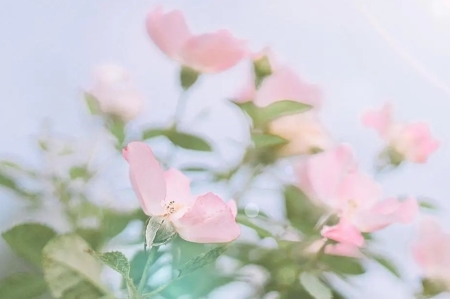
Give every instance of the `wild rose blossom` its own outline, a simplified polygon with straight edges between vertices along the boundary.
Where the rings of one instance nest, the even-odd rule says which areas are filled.
[[[96,67],[94,71],[94,78],[92,87],[87,91],[96,98],[101,111],[106,114],[117,116],[126,121],[133,119],[141,112],[144,101],[143,96],[138,91],[134,83],[130,74],[120,66],[111,64],[107,64]]]
[[[195,70],[202,73],[217,73],[225,70],[237,64],[247,53],[245,41],[234,38],[230,32],[226,30],[220,30],[216,32],[197,35],[191,34],[183,15],[180,11],[176,10],[167,13],[163,13],[163,7],[159,6],[148,14],[146,22],[147,30],[149,35],[159,49],[169,57],[184,66]]]
[[[269,132],[290,141],[280,149],[280,154],[287,156],[292,155],[305,154],[309,154],[315,150],[329,148],[332,144],[331,137],[320,122],[318,115],[318,111],[322,101],[322,93],[318,87],[301,80],[293,70],[287,66],[273,63],[273,58],[269,55],[271,62],[272,70],[272,74],[264,79],[259,89],[256,90],[253,77],[249,81],[236,96],[235,101],[240,102],[252,101],[257,107],[265,107],[276,102],[284,100],[290,100],[308,104],[314,107],[312,110],[302,113],[284,116],[274,120],[269,125]],[[255,56],[260,57],[261,53]]]
[[[439,142],[432,137],[428,125],[422,122],[410,123],[394,123],[392,116],[392,107],[388,102],[379,110],[371,109],[364,113],[362,117],[362,121],[365,126],[375,129],[383,139],[387,141],[389,147],[390,147],[402,156],[403,159],[416,163],[425,163],[430,155],[439,148]]]
[[[424,276],[428,279],[444,284],[450,290],[450,233],[444,232],[435,219],[428,217],[423,220],[420,224],[418,235],[412,247],[414,259],[422,270]]]
[[[225,202],[216,195],[210,192],[200,196],[193,196],[190,191],[190,180],[176,169],[163,170],[154,156],[150,147],[142,142],[132,142],[123,149],[123,156],[128,161],[130,168],[129,173],[132,186],[139,200],[144,213],[150,216],[162,217],[173,225],[180,237],[190,242],[203,243],[225,243],[236,239],[240,234],[240,229],[235,220],[237,209],[234,201]]]
[[[364,241],[361,232],[373,232],[381,229],[393,223],[408,223],[414,218],[418,211],[418,206],[416,200],[409,198],[403,201],[393,198],[381,200],[382,196],[381,186],[370,177],[359,170],[354,158],[352,150],[348,145],[342,144],[333,149],[315,155],[310,157],[296,166],[296,172],[300,187],[312,200],[328,208],[330,212],[338,215],[340,219],[338,224],[330,227],[326,225],[322,231],[322,236],[342,243],[359,247],[364,245]]]

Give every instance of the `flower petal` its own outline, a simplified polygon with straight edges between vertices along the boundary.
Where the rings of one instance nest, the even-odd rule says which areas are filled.
[[[223,71],[233,66],[246,56],[247,52],[244,41],[235,38],[226,30],[220,30],[214,33],[207,33],[191,37],[183,46],[181,53],[183,64],[200,72],[209,73],[215,73]]]
[[[367,127],[375,129],[381,136],[386,137],[388,133],[390,127],[392,123],[392,108],[391,104],[386,103],[380,110],[372,109],[365,112],[362,116],[362,123]]]
[[[146,20],[147,32],[157,46],[163,52],[169,57],[176,60],[179,60],[179,54],[183,44],[184,44],[191,35],[183,15],[181,11],[175,10],[168,13],[163,13],[163,8],[159,6],[149,13]]]
[[[172,168],[164,172],[164,174],[166,185],[166,193],[165,204],[171,201],[175,201],[175,204],[179,204],[185,207],[191,207],[195,203],[196,197],[190,194],[190,179],[178,170],[173,168]]]
[[[237,205],[235,201],[236,200],[231,200],[227,202],[227,204],[231,211],[234,217],[238,216],[237,215],[238,209],[237,210]]]
[[[190,242],[203,243],[224,243],[232,241],[240,235],[240,228],[235,221],[235,217],[229,206],[216,195],[212,193],[208,193],[199,197],[198,197],[193,207],[188,211],[179,219],[174,219],[173,222],[180,237]]]
[[[123,150],[123,156],[128,162],[130,167],[129,172],[130,180],[134,190],[140,202],[143,211],[148,215],[161,215],[163,212],[162,202],[165,198],[166,194],[166,186],[164,178],[164,173],[159,162],[156,159],[150,147],[146,144],[142,142],[130,142]]]
[[[304,192],[305,191],[310,198],[315,199],[321,202],[331,208],[339,208],[339,202],[337,202],[337,195],[338,187],[350,168],[354,167],[353,154],[351,147],[347,145],[343,144],[335,148],[312,156],[302,163],[297,165],[296,169],[296,173],[299,180],[299,184]]]
[[[326,238],[342,243],[346,243],[352,245],[360,247],[364,245],[364,238],[358,229],[344,218],[341,218],[338,224],[333,226],[324,226],[321,232],[321,235]]]
[[[254,100],[255,105],[262,107],[267,106],[275,102],[283,100],[289,100],[296,101],[311,105],[315,107],[319,107],[322,101],[322,94],[319,88],[315,85],[310,84],[301,80],[293,70],[286,66],[278,68],[273,74],[264,80],[259,90],[258,91]]]
[[[358,258],[362,257],[362,255],[358,247],[352,244],[344,243],[338,243],[336,244],[332,244],[326,245],[324,252],[329,255],[343,256],[350,257]]]

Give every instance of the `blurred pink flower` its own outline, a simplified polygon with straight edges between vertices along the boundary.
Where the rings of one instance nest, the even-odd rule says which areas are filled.
[[[93,86],[87,91],[94,96],[98,102],[99,108],[103,113],[117,116],[126,121],[133,119],[140,113],[143,107],[144,100],[142,95],[138,91],[130,75],[126,70],[119,66],[111,64],[98,66],[94,71]]]
[[[147,215],[164,217],[171,222],[180,237],[188,241],[200,243],[220,243],[229,242],[237,238],[240,233],[240,229],[235,220],[237,210],[234,201],[226,203],[216,195],[210,192],[200,196],[193,196],[190,192],[190,180],[176,169],[170,169],[164,172],[149,146],[141,142],[133,142],[123,149],[123,156],[128,161],[130,168],[130,181],[144,211]]]
[[[428,217],[421,222],[417,238],[412,247],[414,259],[421,268],[424,276],[429,279],[438,281],[445,284],[450,289],[450,277],[449,273],[450,265],[450,234],[443,231],[435,219]]]
[[[355,229],[361,232],[373,232],[396,222],[405,223],[412,221],[418,211],[418,206],[416,200],[410,198],[402,202],[393,198],[382,200],[382,187],[370,177],[360,171],[354,159],[352,150],[348,145],[342,144],[333,149],[315,155],[310,157],[296,166],[296,172],[300,187],[312,200],[325,206],[340,217],[340,222],[332,227],[325,227],[322,232],[322,236],[341,242],[361,246],[360,238],[356,236]]]
[[[225,70],[235,65],[248,54],[244,41],[234,38],[230,32],[226,30],[220,30],[216,32],[197,35],[191,34],[181,11],[175,10],[164,14],[162,6],[158,6],[148,14],[146,22],[147,30],[149,35],[160,50],[172,59],[177,61],[182,65],[203,73],[217,73]]]
[[[387,141],[389,146],[403,156],[403,158],[409,161],[417,163],[425,163],[430,155],[439,148],[439,142],[433,138],[427,124],[418,122],[416,123],[395,123],[392,118],[392,107],[388,102],[379,110],[371,109],[364,113],[362,117],[362,121],[365,126],[373,128],[379,133],[381,137]]]
[[[277,135],[289,141],[290,142],[280,149],[280,154],[287,156],[302,154],[309,154],[315,150],[319,149],[323,150],[329,148],[333,143],[329,134],[322,124],[317,113],[322,101],[322,94],[319,88],[300,79],[294,71],[287,66],[280,65],[278,64],[274,65],[272,55],[266,54],[270,50],[265,50],[264,55],[269,55],[270,61],[272,68],[272,74],[265,79],[257,91],[255,87],[254,73],[235,97],[236,102],[245,102],[252,101],[257,107],[266,107],[278,101],[287,100],[296,101],[314,106],[313,110],[307,112],[289,115],[278,118],[271,122],[268,129],[271,134]],[[259,57],[264,54],[259,53],[254,56]]]
[[[357,258],[363,257],[361,253],[358,246],[351,244],[347,243],[325,244],[328,239],[324,238],[314,242],[308,247],[306,248],[305,253],[316,254],[320,251],[323,246],[325,246],[324,253],[330,255],[343,256]]]

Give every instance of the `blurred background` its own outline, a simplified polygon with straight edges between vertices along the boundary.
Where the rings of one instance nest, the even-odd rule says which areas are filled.
[[[178,66],[167,59],[151,42],[146,33],[144,23],[147,12],[158,4],[182,10],[193,32],[200,32],[229,28],[237,37],[247,40],[253,51],[269,45],[280,59],[292,66],[301,77],[320,86],[326,96],[321,119],[337,139],[353,144],[363,168],[371,171],[374,158],[383,145],[376,134],[360,125],[359,114],[369,107],[379,107],[387,100],[393,101],[396,119],[427,121],[442,146],[426,165],[406,164],[396,171],[378,177],[388,195],[408,195],[428,197],[441,208],[439,215],[445,227],[450,228],[448,191],[450,172],[450,153],[447,145],[450,135],[450,0],[394,0],[362,1],[248,0],[145,1],[105,0],[44,1],[2,0],[0,14],[0,88],[2,96],[0,114],[0,158],[15,158],[31,165],[42,163],[33,143],[47,127],[56,135],[71,140],[88,154],[98,153],[100,162],[108,165],[102,180],[112,194],[124,194],[124,199],[133,198],[124,164],[112,154],[95,148],[98,133],[93,122],[87,115],[82,96],[83,89],[89,84],[93,67],[105,63],[116,63],[129,70],[139,88],[146,98],[145,111],[134,126],[166,124],[172,116],[178,96]],[[183,122],[194,131],[209,137],[219,150],[209,161],[217,166],[229,164],[237,155],[234,142],[244,142],[248,137],[242,128],[242,120],[225,99],[232,97],[246,78],[248,65],[242,63],[229,71],[205,78],[192,92]],[[351,298],[384,298],[409,299],[419,284],[417,267],[413,263],[409,247],[414,230],[413,226],[391,226],[377,235],[385,244],[386,254],[397,262],[406,283],[400,282],[376,265],[368,265],[371,273],[352,281],[354,286],[342,285]],[[55,224],[60,220],[47,218],[45,212],[35,215],[24,212],[19,201],[5,192],[0,194],[0,231],[26,219],[37,219]],[[257,203],[261,210],[280,218],[282,213],[277,197],[266,190],[256,190],[244,200]],[[22,266],[4,241],[0,240],[0,277]],[[179,155],[176,162],[181,163],[187,158]],[[216,298],[229,298],[227,294],[220,293]],[[165,150],[163,144],[157,151],[163,155]]]

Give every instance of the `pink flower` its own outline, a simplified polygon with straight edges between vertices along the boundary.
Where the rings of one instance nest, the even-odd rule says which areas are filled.
[[[450,289],[450,278],[449,274],[450,264],[450,234],[443,231],[437,222],[431,218],[427,218],[422,221],[417,238],[412,247],[414,259],[421,268],[425,277],[432,280],[436,280],[445,284]]]
[[[302,154],[309,154],[318,149],[324,149],[329,148],[332,144],[331,137],[320,121],[317,111],[321,104],[322,100],[322,95],[319,88],[300,79],[293,70],[286,66],[278,65],[272,68],[273,73],[264,80],[258,90],[255,89],[254,76],[251,77],[245,85],[238,93],[234,99],[238,102],[245,102],[252,101],[257,107],[266,107],[276,102],[284,100],[290,100],[312,105],[314,109],[307,112],[289,115],[278,118],[272,121],[269,125],[268,131],[272,134],[277,135],[289,141],[289,143],[282,147],[279,152],[282,155],[286,156]]]
[[[208,73],[217,73],[225,70],[237,64],[247,53],[244,41],[236,39],[226,30],[220,30],[216,32],[197,35],[192,35],[189,30],[182,13],[177,10],[168,13],[164,13],[162,7],[159,6],[149,13],[146,20],[147,30],[149,35],[160,50],[172,59],[177,61],[184,66],[191,68],[199,72]]]
[[[341,220],[337,225],[330,227],[325,227],[322,232],[323,236],[339,242],[360,246],[362,238],[357,232],[374,232],[396,222],[405,223],[412,221],[418,211],[417,200],[409,199],[402,201],[392,198],[381,200],[382,194],[381,186],[370,177],[360,171],[354,159],[352,149],[347,145],[343,144],[333,149],[310,157],[295,168],[300,187],[312,200],[323,205],[339,216]]]
[[[179,236],[188,241],[200,243],[220,243],[229,242],[237,238],[240,233],[240,229],[235,220],[237,211],[235,202],[231,200],[227,205],[215,194],[209,193],[199,196],[190,195],[190,180],[176,169],[170,169],[164,172],[149,146],[141,142],[131,142],[123,151],[124,158],[128,161],[130,168],[130,181],[144,211],[147,215],[163,217],[171,222]]]
[[[306,248],[306,253],[317,254],[325,244],[324,252],[325,254],[339,256],[344,256],[349,257],[358,258],[362,257],[359,247],[352,244],[347,243],[343,243],[329,244],[325,245],[326,240],[325,238],[320,240],[315,241],[313,244]]]
[[[92,86],[89,91],[96,99],[100,109],[103,113],[118,116],[126,121],[133,119],[141,112],[144,100],[142,95],[138,91],[129,73],[124,69],[116,65],[100,65],[94,71],[94,81]]]
[[[409,161],[417,163],[425,163],[430,155],[439,148],[439,142],[433,138],[427,124],[418,122],[416,123],[395,123],[392,118],[392,107],[388,102],[379,110],[372,109],[363,114],[362,121],[365,126],[373,128],[379,133],[381,137],[387,141],[390,147],[403,156],[403,158]]]

